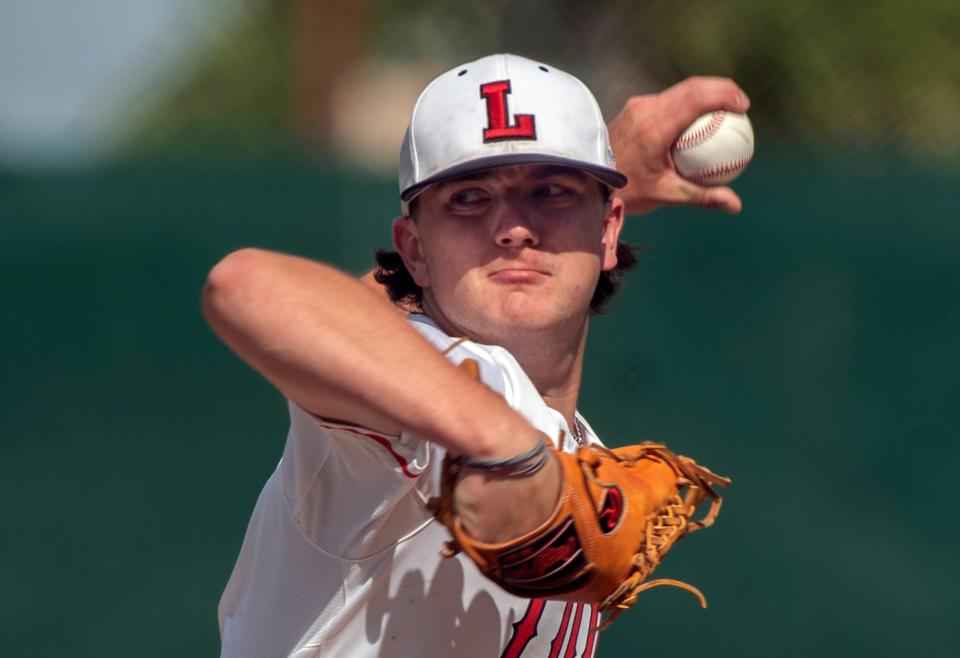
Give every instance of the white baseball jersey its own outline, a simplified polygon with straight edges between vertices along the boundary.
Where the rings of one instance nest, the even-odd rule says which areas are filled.
[[[388,436],[361,427],[319,419],[290,402],[291,425],[281,462],[266,484],[256,504],[238,559],[220,602],[219,617],[223,658],[389,657],[566,658],[594,656],[598,611],[591,605],[524,599],[508,594],[484,577],[465,555],[445,560],[438,554],[449,535],[425,507],[426,500],[438,494],[443,448],[406,434]],[[469,357],[479,362],[482,381],[498,392],[537,429],[562,441],[564,450],[575,451],[576,445],[561,414],[548,407],[513,357],[503,348],[462,342],[446,355],[456,364]],[[411,315],[410,323],[441,351],[455,342],[424,315]],[[598,441],[585,421],[586,440]]]

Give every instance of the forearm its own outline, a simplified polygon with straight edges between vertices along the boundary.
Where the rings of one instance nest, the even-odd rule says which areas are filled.
[[[389,300],[389,294],[386,287],[375,279],[375,274],[378,268],[374,268],[369,270],[362,275],[358,279],[361,283],[384,299]],[[410,312],[420,311],[420,309],[390,301],[396,312],[404,316]]]
[[[498,395],[451,364],[420,336],[385,298],[351,276],[323,264],[291,256],[257,250],[242,250],[228,256],[211,271],[203,296],[203,312],[211,327],[235,352],[260,372],[288,397],[318,416],[352,422],[393,434],[403,429],[435,442],[456,453],[488,458],[508,456],[529,448],[537,432]]]

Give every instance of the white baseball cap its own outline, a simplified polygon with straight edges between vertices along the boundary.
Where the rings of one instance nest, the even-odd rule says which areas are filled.
[[[401,150],[399,169],[399,185],[404,214],[408,213],[410,201],[428,186],[439,181],[498,166],[518,164],[556,164],[579,169],[612,187],[624,187],[627,177],[616,169],[607,129],[597,102],[587,87],[578,79],[560,70],[516,55],[496,54],[456,67],[436,78],[420,95],[414,107]]]

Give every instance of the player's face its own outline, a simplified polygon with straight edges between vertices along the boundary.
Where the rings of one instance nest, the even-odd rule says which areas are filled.
[[[580,171],[554,166],[527,165],[498,168],[433,185],[420,195],[416,220],[402,219],[395,222],[394,241],[415,280],[424,290],[424,310],[450,333],[499,340],[525,330],[542,331],[565,325],[582,326],[589,314],[589,306],[600,272],[616,266],[616,245],[624,217],[620,199],[607,200],[599,182]]]

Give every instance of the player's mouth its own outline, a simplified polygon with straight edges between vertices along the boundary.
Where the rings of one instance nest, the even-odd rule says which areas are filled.
[[[490,279],[498,283],[515,284],[523,284],[536,283],[549,276],[546,272],[532,268],[520,267],[509,267],[496,270],[489,275]]]

